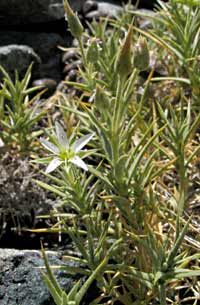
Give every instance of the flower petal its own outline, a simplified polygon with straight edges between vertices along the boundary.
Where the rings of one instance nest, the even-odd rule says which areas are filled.
[[[5,146],[5,145],[2,139],[0,137],[0,148]]]
[[[80,151],[92,138],[94,135],[94,133],[90,134],[89,134],[81,138],[76,141],[75,142],[72,146],[72,150],[76,153]]]
[[[50,163],[47,168],[46,167],[45,173],[49,173],[53,171],[58,167],[61,165],[62,161],[60,159],[56,158],[54,158]]]
[[[46,149],[55,154],[57,154],[59,150],[58,149],[54,144],[43,138],[40,138],[40,141],[41,143]]]
[[[68,160],[70,161],[70,162],[85,170],[86,172],[88,169],[86,164],[80,157],[76,156]]]
[[[63,147],[67,148],[69,147],[69,143],[65,132],[61,125],[57,122],[55,123],[56,133],[59,145]]]

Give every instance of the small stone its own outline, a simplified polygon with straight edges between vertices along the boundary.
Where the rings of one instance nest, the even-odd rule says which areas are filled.
[[[31,47],[24,45],[8,45],[6,46],[0,47],[0,65],[2,65],[8,74],[13,78],[16,69],[18,71],[20,78],[23,77],[27,69],[32,62],[33,62],[37,65],[34,65],[33,69],[37,68],[35,67],[41,64],[41,60],[40,58]],[[2,75],[0,73],[0,79]]]
[[[147,29],[151,29],[153,26],[153,21],[156,15],[157,14],[153,11],[148,9],[136,9],[135,11],[137,14],[137,20],[139,28],[143,29],[143,30]]]
[[[83,5],[83,13],[85,14],[90,12],[91,11],[98,10],[98,6],[97,2],[92,0],[90,0],[86,1]]]
[[[62,57],[62,62],[65,63],[66,63],[71,60],[77,59],[78,55],[76,50],[70,50],[66,52],[65,52]]]
[[[110,3],[104,2],[99,2],[96,10],[89,11],[85,16],[86,18],[90,20],[94,18],[94,19],[98,19],[101,17],[115,17],[122,12],[123,9],[122,6]]]
[[[68,81],[72,81],[72,82],[76,81],[77,77],[77,71],[73,69],[70,71],[69,72],[67,77]]]
[[[42,86],[50,89],[53,88],[55,89],[57,85],[57,82],[55,80],[48,78],[42,78],[44,79],[39,79],[34,81],[33,84],[33,86]]]
[[[35,86],[41,86],[48,89],[43,96],[44,97],[48,97],[52,95],[56,89],[57,85],[57,83],[54,79],[48,78],[41,78],[43,79],[38,79],[33,81],[32,85]]]
[[[64,67],[63,72],[64,74],[68,74],[70,70],[72,70],[77,69],[80,65],[81,67],[82,61],[81,60],[77,60],[72,63],[68,64]]]

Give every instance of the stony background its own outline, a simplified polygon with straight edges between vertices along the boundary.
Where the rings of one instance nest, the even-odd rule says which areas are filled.
[[[70,47],[72,40],[70,35],[66,30],[67,25],[64,18],[63,0],[6,0],[0,0],[0,64],[12,75],[14,74],[14,70],[17,69],[20,75],[23,76],[24,72],[32,61],[36,63],[33,70],[34,78],[53,78],[57,83],[62,79],[61,69],[61,52],[58,48],[58,46]],[[84,7],[87,1],[83,0],[70,1],[70,3],[73,9],[80,13],[84,10],[87,15],[87,8],[85,11]],[[121,1],[108,1],[106,2],[99,1],[101,9],[101,14],[105,14],[110,11],[107,5],[111,2],[117,4]]]
[[[40,251],[32,250],[25,250],[21,251],[12,249],[0,250],[0,305],[55,305],[42,278],[40,270],[38,267],[42,267],[44,265],[42,257]],[[65,272],[57,270],[55,273],[56,277],[59,278],[59,282],[61,286],[68,291],[72,288],[73,280],[76,280],[72,276],[68,277]],[[47,256],[50,264],[55,265],[64,265],[63,261],[58,253],[52,251],[48,251]]]
[[[63,0],[1,0],[0,3],[0,64],[13,76],[16,68],[22,77],[24,72],[32,61],[36,63],[33,70],[34,79],[47,78],[54,79],[57,83],[61,80],[62,76],[61,58],[62,52],[57,48],[60,46],[69,47],[72,42],[72,38],[66,30],[67,25],[64,17]],[[82,18],[86,18],[89,20],[110,14],[114,15],[121,10],[121,5],[122,1],[118,0],[99,0],[95,1],[89,0],[70,0],[69,2],[74,10],[78,11]],[[141,6],[147,7],[151,6],[156,1],[141,0]]]

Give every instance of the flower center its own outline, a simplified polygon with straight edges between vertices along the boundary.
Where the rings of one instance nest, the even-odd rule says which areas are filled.
[[[75,153],[71,150],[70,149],[66,150],[60,151],[59,156],[60,159],[64,161],[67,160],[68,160],[74,157],[75,155]]]

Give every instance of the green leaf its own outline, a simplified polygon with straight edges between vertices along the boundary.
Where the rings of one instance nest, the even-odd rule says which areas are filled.
[[[129,184],[131,180],[139,164],[139,163],[144,155],[147,151],[150,146],[161,132],[165,129],[166,125],[165,125],[156,132],[155,133],[142,148],[141,150],[135,158],[135,160],[134,160],[132,165],[130,166],[129,175]]]
[[[50,185],[48,185],[48,184],[38,180],[34,179],[32,179],[33,181],[43,188],[60,196],[64,198],[66,197],[65,193],[62,193],[64,192],[58,190],[57,188]]]
[[[173,266],[174,260],[183,241],[188,229],[190,221],[191,221],[191,218],[190,218],[183,228],[175,242],[169,254],[166,262],[169,269],[170,268]]]
[[[62,304],[62,300],[60,295],[55,288],[48,276],[42,271],[41,272],[41,273],[48,288],[52,296],[54,301],[55,301],[56,305],[60,305]]]
[[[68,301],[74,301],[75,303],[75,304],[79,305],[79,303],[77,301],[77,297],[78,291],[80,288],[80,281],[78,281],[73,287],[68,294]]]
[[[47,256],[43,247],[42,242],[41,244],[41,248],[42,254],[44,261],[48,276],[49,280],[51,284],[54,288],[55,289],[51,291],[55,292],[56,290],[56,296],[57,296],[61,297],[62,293],[62,290],[59,285],[50,267]]]
[[[98,178],[103,182],[112,190],[113,188],[113,186],[109,179],[106,177],[104,173],[99,171],[100,170],[97,170],[93,167],[89,165],[88,168],[88,169],[94,176]]]
[[[154,275],[151,273],[147,273],[136,270],[134,267],[130,267],[130,266],[126,269],[128,269],[128,275],[125,276],[132,278],[137,281],[144,285],[146,287],[150,289],[153,289],[153,283]]]
[[[82,299],[86,293],[88,289],[91,284],[96,278],[100,272],[104,269],[106,264],[107,264],[107,258],[106,256],[103,260],[93,272],[80,289],[76,296],[76,301],[77,305],[79,305]]]

